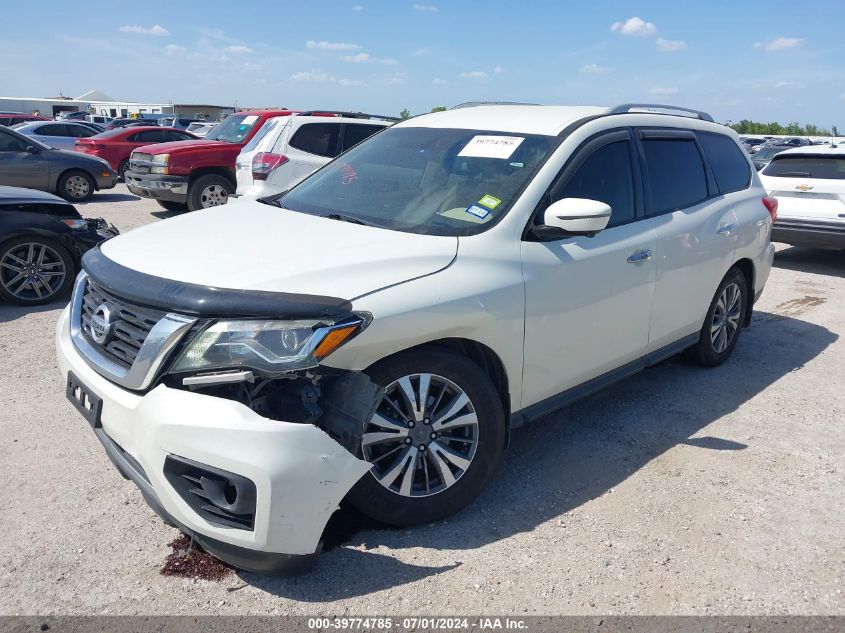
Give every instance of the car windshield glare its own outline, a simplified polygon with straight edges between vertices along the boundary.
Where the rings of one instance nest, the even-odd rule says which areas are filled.
[[[242,142],[248,135],[259,119],[259,115],[230,115],[210,132],[206,137],[208,139],[237,144]]]
[[[338,216],[365,224],[412,233],[456,236],[480,233],[504,216],[518,196],[561,140],[556,137],[460,129],[401,127],[379,133],[337,158],[276,201],[279,206],[295,211],[325,216]]]

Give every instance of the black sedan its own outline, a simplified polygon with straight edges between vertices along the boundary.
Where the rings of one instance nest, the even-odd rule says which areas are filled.
[[[84,219],[74,207],[63,199],[51,194],[28,189],[0,186],[0,298],[19,305],[40,305],[59,299],[69,293],[83,254],[96,245],[118,234],[118,230],[101,219]]]

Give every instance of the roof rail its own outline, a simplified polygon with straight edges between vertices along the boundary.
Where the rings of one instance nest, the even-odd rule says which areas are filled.
[[[336,111],[330,110],[312,110],[298,113],[297,116],[334,116],[347,118],[366,119],[378,119],[396,122],[401,120],[401,118],[397,117],[359,112]]]
[[[503,105],[523,105],[532,106],[541,105],[534,103],[517,102],[497,101],[475,101],[471,102],[466,102],[458,104],[449,108],[449,110],[461,109],[466,108],[482,106],[489,106],[494,105],[498,106]]]
[[[702,120],[712,122],[714,121],[713,117],[709,114],[705,112],[687,108],[675,106],[659,104],[641,103],[627,103],[611,107],[606,114],[621,114],[636,111],[643,113],[670,114],[674,112],[682,113],[681,116],[690,116]],[[664,110],[669,112],[655,112],[658,110]]]

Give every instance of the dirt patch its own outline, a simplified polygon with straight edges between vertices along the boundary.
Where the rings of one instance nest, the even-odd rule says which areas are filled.
[[[785,316],[797,316],[816,306],[826,303],[827,299],[820,297],[807,295],[802,298],[797,298],[778,304],[775,309],[775,313]]]
[[[191,538],[182,534],[167,545],[173,550],[166,558],[160,572],[163,575],[216,581],[220,581],[233,572],[233,569],[216,558],[204,551],[196,544],[192,544]]]

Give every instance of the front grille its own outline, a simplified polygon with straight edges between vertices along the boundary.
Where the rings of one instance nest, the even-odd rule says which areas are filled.
[[[165,312],[137,306],[118,298],[88,279],[83,295],[81,315],[81,330],[88,343],[125,368],[130,368],[151,329],[165,316]],[[111,334],[104,344],[96,343],[91,334],[91,318],[101,305],[106,305],[111,313]]]
[[[130,170],[137,173],[150,173],[150,163],[152,158],[151,154],[132,152],[130,159]]]

